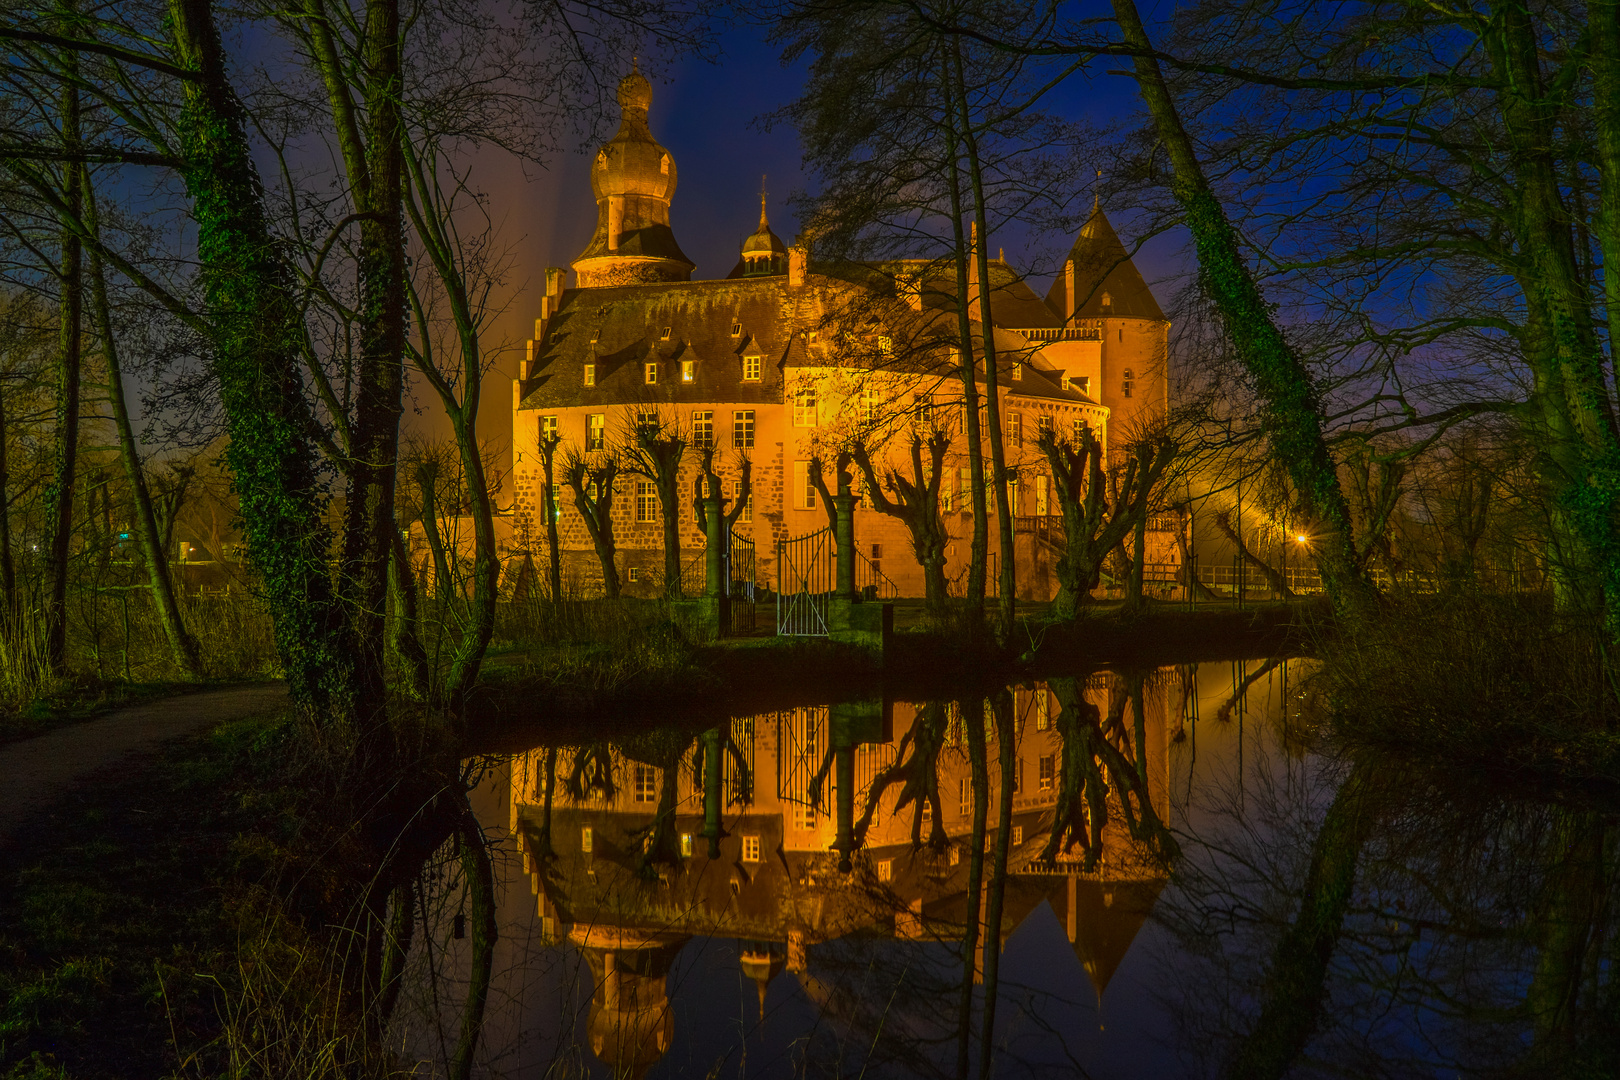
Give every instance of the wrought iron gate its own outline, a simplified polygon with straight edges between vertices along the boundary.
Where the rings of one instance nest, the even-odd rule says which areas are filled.
[[[829,600],[835,588],[835,541],[830,527],[817,532],[789,540],[778,541],[777,552],[778,580],[777,601],[777,634],[785,636],[828,636],[827,617]]]
[[[755,627],[756,541],[737,534],[734,525],[729,533],[724,559],[725,567],[723,579],[730,602],[731,633],[751,633]]]

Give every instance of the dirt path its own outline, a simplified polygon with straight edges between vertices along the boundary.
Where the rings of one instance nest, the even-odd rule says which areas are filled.
[[[165,740],[198,731],[209,724],[269,711],[287,703],[285,685],[274,683],[207,691],[119,709],[105,716],[0,747],[0,851],[13,830],[90,775]]]

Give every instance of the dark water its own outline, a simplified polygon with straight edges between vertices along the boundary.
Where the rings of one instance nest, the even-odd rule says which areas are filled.
[[[986,1000],[994,994],[991,1076],[1219,1076],[1237,1061],[1270,1063],[1256,1075],[1449,1076],[1516,1070],[1552,1076],[1587,1058],[1586,1076],[1607,1074],[1593,1055],[1610,1030],[1612,833],[1606,815],[1448,785],[1398,760],[1343,760],[1317,740],[1308,664],[1252,661],[1033,682],[992,700],[849,702],[742,718],[720,717],[709,731],[657,726],[590,745],[543,746],[490,767],[479,810],[499,845],[500,935],[484,1053],[489,1076],[957,1076],[963,1047],[963,986],[969,984],[967,1073],[982,1075]],[[439,974],[419,980],[418,1008],[453,1046],[468,943],[445,933]],[[1006,733],[1014,793],[1007,811],[1000,762]],[[911,795],[934,791],[920,823]],[[416,1049],[426,1058],[439,1051],[431,1029]],[[972,924],[984,928],[970,956],[962,943]],[[974,851],[986,851],[974,893]],[[999,928],[987,909],[1000,892]]]

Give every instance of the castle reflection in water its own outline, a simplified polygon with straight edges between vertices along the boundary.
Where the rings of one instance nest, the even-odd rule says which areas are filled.
[[[511,829],[519,841],[545,938],[580,949],[595,976],[588,1022],[590,1050],[618,1076],[640,1076],[668,1050],[674,1033],[665,980],[678,952],[691,937],[736,938],[743,973],[757,985],[762,1015],[767,985],[786,970],[815,998],[817,981],[806,965],[809,947],[858,934],[926,946],[961,941],[974,908],[983,927],[987,886],[968,899],[972,853],[993,849],[1002,812],[998,738],[992,705],[980,699],[957,702],[855,702],[756,715],[704,732],[661,731],[597,745],[533,749],[512,762]],[[1002,942],[1046,900],[1100,998],[1167,881],[1166,848],[1143,836],[1167,814],[1170,747],[1196,703],[1191,670],[1167,669],[1143,681],[1107,674],[1010,690],[1013,789],[1003,911],[997,931]],[[970,726],[985,726],[987,827],[975,832]],[[1065,801],[1066,770],[1071,792],[1082,772],[1098,781]],[[983,932],[973,977],[982,980]],[[985,857],[985,881],[995,873],[993,857]]]

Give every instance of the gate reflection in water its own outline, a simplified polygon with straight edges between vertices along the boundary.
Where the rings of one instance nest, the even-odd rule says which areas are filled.
[[[984,925],[986,899],[999,876],[1005,896],[995,944],[1002,952],[997,1031],[1021,1031],[1016,1042],[997,1049],[997,1076],[1058,1066],[1074,1053],[1096,1068],[1116,1059],[1134,1076],[1147,1053],[1139,1039],[1166,1035],[1141,944],[1172,867],[1149,821],[1185,828],[1185,794],[1193,763],[1186,676],[1206,682],[1204,700],[1223,702],[1224,664],[1201,671],[1169,669],[1134,680],[1112,674],[1036,683],[1011,690],[1013,752],[1006,875],[997,875],[993,847],[1001,808],[997,726],[985,701],[873,702],[807,707],[730,720],[705,732],[661,731],[620,741],[559,748],[547,830],[545,747],[512,759],[506,817],[522,872],[511,884],[502,946],[543,988],[543,1010],[526,994],[491,1024],[492,1050],[504,1039],[529,1076],[570,1058],[590,1075],[787,1075],[869,1069],[869,1075],[953,1073],[958,1047],[958,1010],[965,976],[977,983],[971,1051],[976,1072],[987,935],[980,933],[970,969],[960,949],[970,917]],[[973,724],[984,731],[988,784],[972,784]],[[1224,729],[1197,747],[1205,769],[1215,765],[1229,739]],[[968,894],[975,853],[986,852],[979,901]],[[974,798],[985,799],[988,828],[974,833]],[[1275,684],[1250,688],[1257,701],[1276,697]]]

